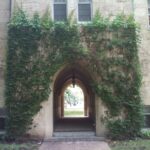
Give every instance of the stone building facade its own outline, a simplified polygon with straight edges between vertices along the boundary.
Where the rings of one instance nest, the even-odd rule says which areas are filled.
[[[110,16],[108,15],[114,16],[119,13],[123,12],[127,14],[133,14],[137,23],[139,23],[141,27],[141,43],[139,46],[139,55],[142,72],[143,78],[142,80],[141,95],[143,102],[147,109],[147,113],[150,113],[150,52],[149,48],[150,38],[150,22],[149,17],[150,9],[148,12],[148,8],[150,8],[150,0],[92,0],[91,5],[91,18],[98,9],[104,16]],[[15,8],[19,6],[24,10],[31,16],[37,11],[42,15],[48,7],[50,9],[52,18],[54,19],[54,5],[53,0],[0,0],[0,117],[4,115],[2,110],[5,106],[5,101],[4,92],[5,86],[4,82],[5,66],[5,62],[7,47],[7,25],[13,12]],[[53,103],[52,98],[53,100],[53,94],[49,95],[49,100],[43,103],[43,108],[35,118],[35,123],[40,122],[35,129],[32,130],[31,133],[36,136],[50,138],[53,134]],[[67,16],[74,10],[74,17],[78,20],[78,0],[67,0]],[[99,120],[97,115],[103,113],[104,110],[95,108],[96,110],[96,120],[97,124],[96,129],[96,134],[100,136],[105,134],[105,128],[101,124]],[[95,106],[103,107],[100,101],[98,102],[95,97]],[[101,128],[98,127],[101,126]],[[56,77],[57,79],[57,74]]]

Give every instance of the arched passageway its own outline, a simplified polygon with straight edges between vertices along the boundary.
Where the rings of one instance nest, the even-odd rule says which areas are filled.
[[[90,85],[91,81],[91,79],[88,73],[82,68],[73,67],[69,66],[62,70],[57,76],[54,86],[54,104],[53,108],[54,112],[54,131],[88,131],[95,130],[95,97],[93,93]],[[66,89],[70,86],[76,86],[80,87],[83,92],[84,97],[83,100],[84,107],[83,110],[84,114],[81,116],[75,116],[77,117],[71,116],[65,116],[65,98],[64,93],[65,95]]]
[[[73,118],[82,117],[86,117],[87,115],[85,104],[86,98],[85,100],[84,92],[80,86],[71,84],[69,85],[68,85],[64,91],[63,95],[64,105],[63,107],[64,111],[63,110],[64,114],[64,118],[72,117]]]

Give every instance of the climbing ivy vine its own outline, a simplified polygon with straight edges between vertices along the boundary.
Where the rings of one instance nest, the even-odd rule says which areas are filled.
[[[52,22],[47,12],[41,19],[36,13],[31,20],[22,10],[18,10],[14,15],[9,23],[8,38],[7,68],[6,79],[6,97],[7,117],[6,128],[7,136],[13,138],[17,138],[25,134],[30,129],[34,116],[38,113],[41,108],[41,103],[48,99],[49,94],[51,91],[50,87],[54,74],[64,65],[71,64],[72,66],[82,62],[87,69],[92,72],[95,79],[90,83],[94,92],[100,97],[107,109],[105,116],[102,118],[108,127],[110,137],[118,139],[131,138],[139,135],[143,120],[141,109],[142,108],[140,94],[141,77],[138,56],[138,45],[139,41],[138,34],[138,28],[132,16],[119,15],[112,21],[108,18],[104,18],[97,13],[91,23],[80,25],[73,23],[70,18],[65,22]]]

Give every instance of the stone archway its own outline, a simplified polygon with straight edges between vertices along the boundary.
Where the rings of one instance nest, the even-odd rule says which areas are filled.
[[[90,85],[90,81],[91,83],[92,79],[89,74],[91,74],[82,66],[76,65],[76,67],[72,66],[68,66],[61,69],[54,75],[53,82],[50,87],[51,90],[48,100],[42,103],[42,108],[38,114],[34,117],[33,124],[34,128],[28,132],[32,135],[32,136],[47,139],[51,139],[54,134],[55,130],[56,121],[58,121],[62,118],[61,113],[57,113],[59,108],[58,101],[61,97],[61,94],[64,89],[70,81],[72,74],[71,73],[73,68],[77,74],[76,78],[77,80],[77,84],[81,84],[80,85],[87,95],[85,96],[89,99],[87,104],[88,104],[87,110],[88,114],[88,118],[92,120],[92,125],[94,125],[94,129],[96,136],[104,136],[106,135],[106,131],[104,123],[102,122],[102,118],[104,114],[105,110],[105,109],[104,105],[99,97],[92,92],[92,88]],[[85,120],[83,119],[82,119],[78,121],[86,124]]]
[[[63,123],[65,123],[65,127],[66,125],[69,129],[69,132],[71,128],[73,128],[72,132],[73,131],[91,130],[95,131],[95,96],[90,86],[91,80],[86,71],[80,68],[70,66],[63,69],[57,76],[54,85],[54,103],[53,107],[54,119],[54,131],[58,131],[63,130],[67,131],[67,130],[66,128],[62,128],[63,126],[62,122]],[[72,77],[74,73],[75,75],[75,84],[79,85],[82,89],[84,94],[84,107],[85,117],[79,118],[81,117],[75,118],[64,118],[64,95],[63,95],[66,88],[69,84],[72,84]],[[73,127],[69,126],[69,122],[74,122],[75,125],[76,123],[76,128],[75,126]],[[83,129],[82,125],[83,126],[84,124],[85,128]],[[66,121],[67,122],[67,126],[66,123]]]

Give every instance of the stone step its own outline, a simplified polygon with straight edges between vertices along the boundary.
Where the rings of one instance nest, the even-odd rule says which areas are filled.
[[[105,141],[105,137],[97,137],[95,134],[95,132],[54,132],[53,137],[52,137],[48,139],[44,139],[44,141],[49,142],[67,142],[82,141]]]
[[[91,131],[86,131],[88,132],[54,132],[53,135],[55,137],[88,137],[95,136],[95,132]]]
[[[98,137],[94,136],[92,137],[53,137],[48,139],[44,139],[44,142],[69,142],[84,141],[105,141],[105,138],[103,137]]]

